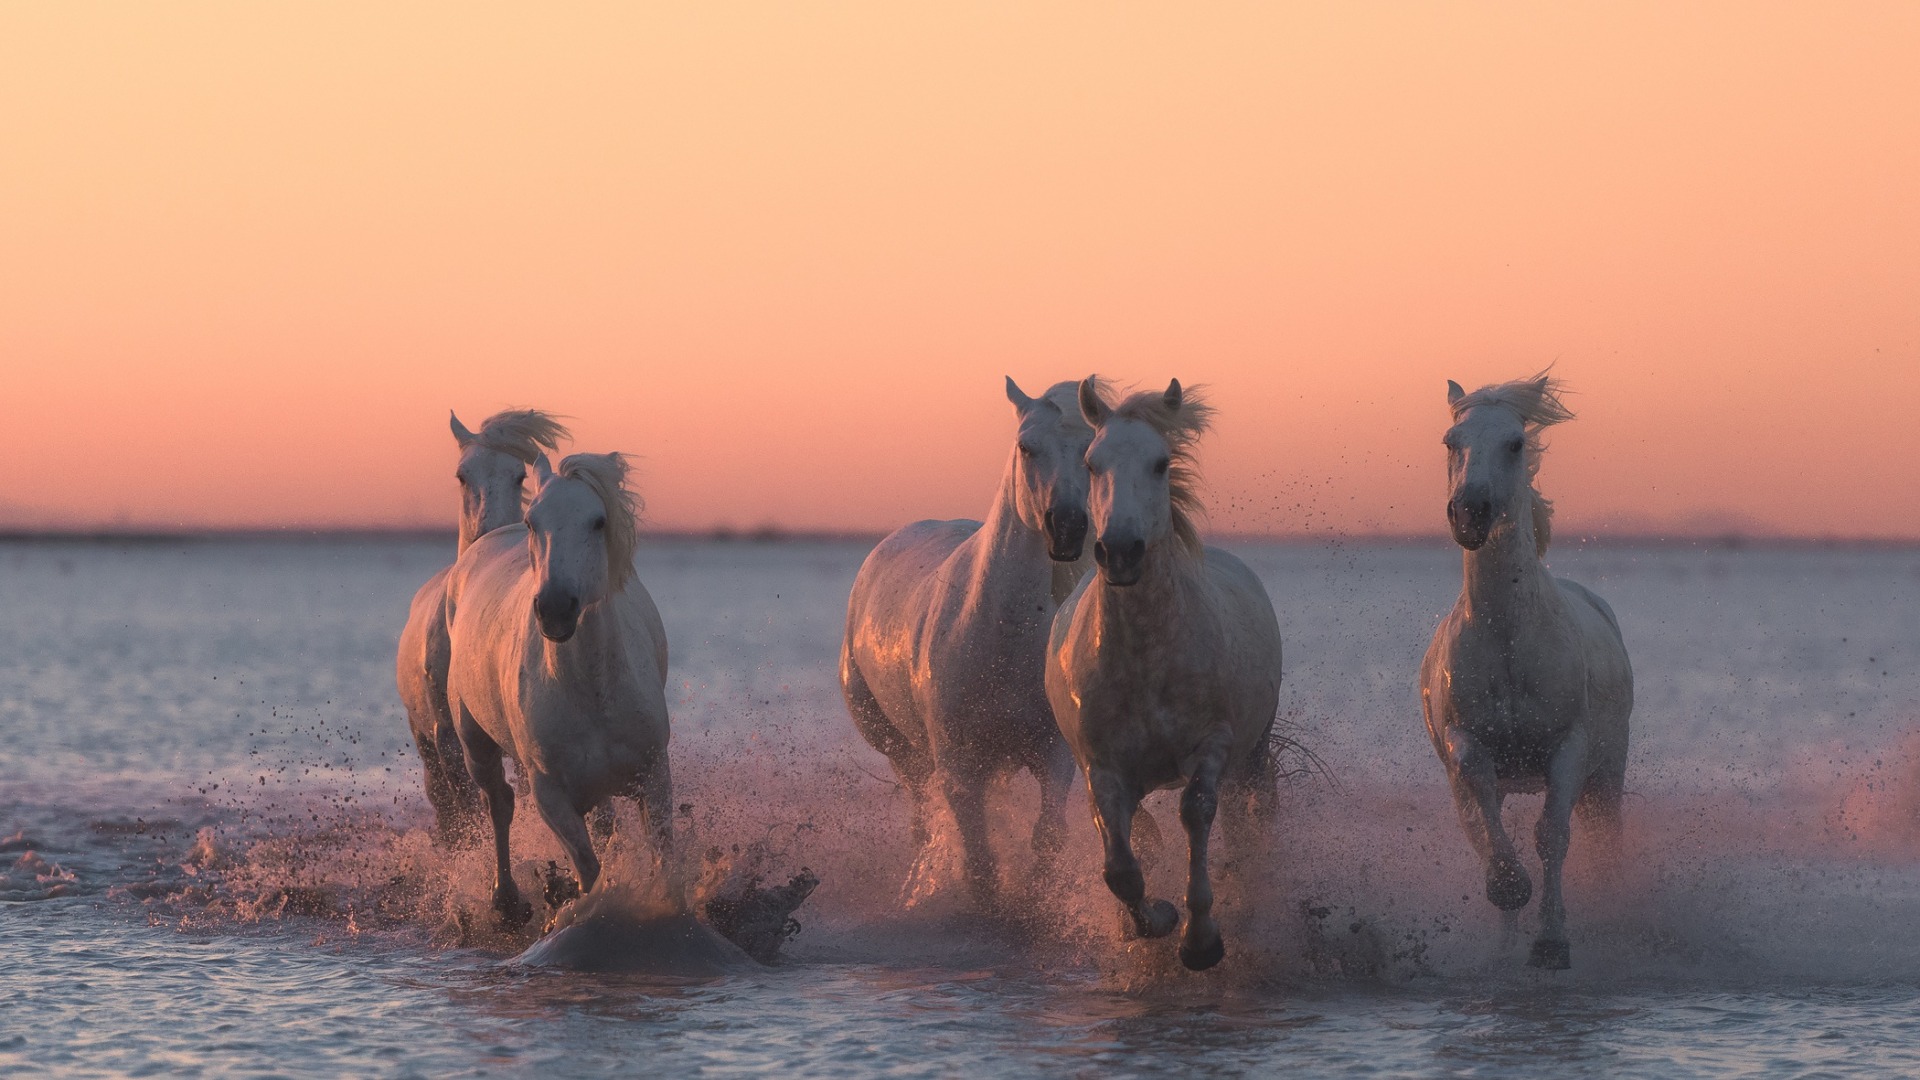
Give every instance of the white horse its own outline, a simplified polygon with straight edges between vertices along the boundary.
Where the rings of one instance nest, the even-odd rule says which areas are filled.
[[[1501,802],[1508,792],[1545,790],[1545,804],[1534,838],[1544,868],[1539,930],[1528,963],[1553,970],[1571,966],[1561,887],[1572,810],[1597,826],[1609,853],[1617,846],[1634,682],[1621,632],[1611,607],[1585,587],[1551,575],[1541,561],[1550,537],[1552,506],[1533,486],[1542,453],[1541,431],[1572,416],[1559,399],[1557,381],[1543,375],[1466,392],[1450,381],[1447,389],[1454,422],[1445,437],[1450,487],[1447,513],[1454,539],[1464,550],[1464,587],[1451,612],[1438,627],[1421,667],[1421,695],[1428,731],[1446,768],[1464,829],[1485,864],[1487,899],[1504,912],[1518,911],[1530,900],[1531,881],[1501,823]]]
[[[1057,606],[1084,573],[1087,484],[1084,454],[1092,436],[1073,401],[1074,384],[1066,381],[1031,399],[1008,377],[1005,390],[1016,411],[1018,434],[986,521],[922,521],[901,528],[882,541],[861,566],[850,596],[841,660],[841,683],[853,721],[869,744],[887,756],[912,797],[914,841],[926,846],[929,785],[937,776],[962,838],[965,877],[976,906],[992,906],[996,875],[987,835],[985,791],[993,777],[1025,768],[1040,782],[1042,806],[1032,834],[1037,880],[1044,876],[1065,841],[1064,805],[1074,766],[1049,712],[1042,672],[1049,628]]]
[[[522,525],[493,531],[471,545],[456,562],[447,585],[447,617],[452,649],[448,696],[471,775],[486,797],[492,820],[496,857],[495,908],[510,926],[530,915],[511,877],[508,846],[515,797],[503,774],[502,753],[510,755],[529,782],[535,807],[568,852],[583,892],[592,890],[601,869],[583,816],[617,794],[641,799],[657,855],[665,866],[671,842],[670,728],[664,690],[668,659],[666,633],[652,598],[633,572],[638,497],[626,487],[626,466],[621,455],[572,454],[551,471],[543,457],[535,460],[539,484]]]
[[[396,681],[423,768],[426,793],[435,814],[435,836],[442,843],[451,844],[471,834],[478,821],[479,797],[469,780],[447,700],[449,651],[445,611],[445,587],[451,565],[435,573],[415,594],[397,648]],[[536,410],[509,410],[489,416],[478,433],[469,431],[455,415],[449,420],[460,454],[455,474],[462,496],[457,550],[462,552],[484,533],[521,521],[524,506],[523,485],[527,469],[544,449],[552,450],[569,432],[552,417]]]
[[[1095,821],[1105,848],[1105,883],[1126,907],[1135,933],[1149,938],[1169,935],[1180,920],[1171,903],[1147,898],[1143,874],[1131,846],[1131,827],[1141,799],[1153,790],[1184,785],[1179,815],[1189,837],[1188,909],[1191,917],[1178,954],[1188,969],[1205,970],[1224,958],[1207,865],[1210,836],[1223,781],[1249,797],[1234,801],[1270,812],[1276,779],[1268,741],[1276,715],[1281,674],[1281,640],[1275,612],[1260,580],[1237,557],[1201,544],[1192,519],[1198,507],[1192,450],[1211,418],[1208,406],[1174,380],[1163,394],[1140,393],[1110,407],[1090,379],[1080,386],[1080,408],[1098,433],[1088,453],[1097,574],[1081,582],[1054,620],[1046,676],[1048,694],[1061,730],[1086,773]]]

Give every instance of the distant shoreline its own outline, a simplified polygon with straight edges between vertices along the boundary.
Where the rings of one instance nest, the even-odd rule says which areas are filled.
[[[382,543],[416,541],[455,544],[454,529],[393,527],[329,528],[265,528],[119,529],[107,528],[0,528],[0,545],[79,544],[126,545],[187,544],[229,542],[288,543]],[[1590,547],[1797,550],[1920,550],[1920,538],[1800,537],[1732,533],[1713,535],[1665,535],[1654,533],[1619,533],[1557,537],[1556,548]],[[643,538],[657,541],[756,544],[820,543],[877,543],[884,533],[859,531],[760,529],[642,529]],[[1451,542],[1444,534],[1342,533],[1281,534],[1224,533],[1208,535],[1210,542],[1291,546],[1449,546]]]

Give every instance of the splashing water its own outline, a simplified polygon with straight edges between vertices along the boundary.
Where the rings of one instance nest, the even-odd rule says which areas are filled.
[[[652,544],[640,566],[672,630],[679,902],[661,871],[628,850],[609,857],[606,886],[508,933],[491,918],[485,851],[435,848],[387,665],[407,595],[445,554],[430,544],[299,543],[0,546],[0,726],[0,976],[20,1000],[0,1015],[0,1069],[266,1068],[302,1074],[503,1069],[585,1075],[645,1057],[663,1068],[785,1066],[807,1071],[1322,1070],[1714,1074],[1764,1069],[1914,1071],[1920,938],[1920,552],[1569,548],[1558,568],[1602,587],[1621,614],[1640,680],[1625,852],[1611,864],[1575,840],[1567,881],[1576,968],[1551,976],[1523,967],[1526,934],[1502,934],[1421,729],[1412,666],[1457,583],[1457,558],[1441,547],[1274,547],[1245,550],[1280,607],[1290,658],[1282,705],[1338,782],[1296,777],[1271,832],[1216,848],[1227,962],[1203,977],[1180,970],[1169,943],[1128,940],[1104,886],[1083,798],[1070,807],[1071,843],[1051,881],[1031,881],[1025,831],[1038,801],[1030,779],[1010,779],[992,797],[1005,901],[991,914],[969,911],[946,822],[927,852],[909,844],[904,795],[846,722],[832,678],[845,590],[864,550],[856,545]],[[782,883],[806,866],[820,878],[774,968],[743,961],[682,916],[750,882]],[[586,975],[507,961],[607,916],[660,933],[586,951],[658,958],[673,933],[699,946],[701,961]],[[1151,889],[1178,901],[1186,852],[1174,801],[1165,792],[1147,800],[1162,837],[1144,845]],[[533,898],[566,859],[525,807],[514,821],[516,875]],[[1524,842],[1540,800],[1514,797],[1506,816]],[[625,807],[614,844],[639,832]]]

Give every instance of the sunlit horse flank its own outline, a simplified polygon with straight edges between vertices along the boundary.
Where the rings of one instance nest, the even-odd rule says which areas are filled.
[[[1179,813],[1189,839],[1188,926],[1178,955],[1193,971],[1213,967],[1226,951],[1216,920],[1207,858],[1212,827],[1225,785],[1231,816],[1272,810],[1276,779],[1268,741],[1276,715],[1282,663],[1280,633],[1271,601],[1257,577],[1235,556],[1200,543],[1193,518],[1199,510],[1193,451],[1211,416],[1205,403],[1174,380],[1164,393],[1138,393],[1111,407],[1089,379],[1080,388],[1081,410],[1098,433],[1086,457],[1091,469],[1090,506],[1098,572],[1082,581],[1055,618],[1045,678],[1059,727],[1086,773],[1095,822],[1103,842],[1106,884],[1125,906],[1133,931],[1142,937],[1165,937],[1179,924],[1179,914],[1168,901],[1150,899],[1130,838],[1141,798],[1153,790],[1184,786]]]
[[[1032,835],[1037,875],[1045,875],[1065,840],[1064,804],[1073,776],[1073,759],[1062,743],[1047,701],[1043,673],[1047,637],[1057,605],[1084,573],[1087,483],[1084,455],[1093,435],[1075,405],[1075,382],[1061,382],[1036,399],[1028,396],[1008,377],[1005,388],[1018,422],[1017,438],[985,521],[920,521],[885,538],[863,562],[850,596],[841,660],[841,682],[850,713],[863,738],[888,758],[912,798],[914,839],[926,855],[928,799],[936,778],[955,819],[964,850],[964,872],[975,904],[993,907],[996,871],[989,843],[984,801],[992,778],[1024,767],[1040,782],[1041,808]]]
[[[447,608],[453,655],[448,694],[472,777],[485,794],[493,826],[496,862],[494,906],[510,926],[524,922],[530,913],[511,877],[509,839],[515,796],[504,775],[502,755],[510,755],[529,782],[534,805],[573,861],[582,891],[592,890],[601,869],[583,816],[616,795],[640,798],[656,855],[668,870],[671,838],[671,784],[667,753],[670,731],[664,687],[668,661],[666,633],[652,599],[633,571],[639,499],[626,485],[627,468],[620,454],[572,454],[550,471],[543,456],[535,461],[539,485],[522,524],[490,532],[464,551],[448,580]]]
[[[1607,603],[1581,585],[1551,575],[1541,560],[1549,541],[1553,506],[1535,489],[1543,428],[1572,418],[1559,399],[1559,384],[1544,374],[1467,393],[1450,381],[1447,395],[1455,422],[1446,435],[1449,480],[1448,516],[1453,537],[1464,550],[1464,589],[1435,634],[1421,668],[1421,694],[1428,731],[1448,773],[1464,829],[1485,864],[1487,898],[1502,911],[1517,911],[1531,899],[1531,881],[1500,821],[1501,800],[1508,792],[1545,790],[1545,803],[1534,838],[1543,867],[1539,933],[1530,950],[1530,965],[1560,970],[1571,966],[1561,885],[1573,809],[1595,826],[1609,854],[1617,846],[1633,693],[1632,672],[1616,618]]]
[[[449,650],[445,613],[445,586],[451,565],[435,573],[414,595],[397,650],[396,681],[422,763],[426,793],[435,815],[435,836],[442,844],[450,844],[471,838],[479,821],[480,797],[470,782],[447,701]],[[522,520],[526,471],[544,449],[553,450],[569,433],[556,419],[536,409],[503,410],[487,418],[478,432],[471,432],[453,415],[449,422],[460,453],[455,475],[462,491],[457,552],[462,552],[482,534]]]

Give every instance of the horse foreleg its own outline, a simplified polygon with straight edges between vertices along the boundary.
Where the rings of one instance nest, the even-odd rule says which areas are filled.
[[[673,802],[671,772],[664,749],[642,782],[639,795],[654,856],[667,887],[669,897],[677,908],[684,910],[686,904],[684,890],[673,856]]]
[[[1535,835],[1536,849],[1543,863],[1543,872],[1540,934],[1533,943],[1528,962],[1533,966],[1559,971],[1570,967],[1570,948],[1565,931],[1565,915],[1562,891],[1562,873],[1569,844],[1571,812],[1586,780],[1588,742],[1583,729],[1577,728],[1552,754],[1547,770],[1545,802]]]
[[[1044,884],[1050,876],[1058,858],[1066,847],[1067,831],[1065,808],[1076,765],[1070,750],[1063,741],[1056,741],[1045,752],[1037,766],[1032,770],[1039,784],[1041,800],[1039,813],[1032,834],[1032,847],[1035,856],[1033,877],[1036,882]]]
[[[1101,836],[1105,855],[1104,878],[1109,889],[1125,906],[1135,934],[1147,938],[1165,937],[1179,925],[1178,910],[1168,901],[1147,899],[1142,869],[1131,847],[1131,827],[1140,796],[1133,788],[1111,772],[1090,770],[1088,780],[1096,826]]]
[[[988,774],[981,770],[948,768],[942,771],[943,789],[961,839],[963,852],[963,870],[974,905],[983,911],[991,908],[997,899],[996,891],[997,879],[994,860],[989,843],[985,799]]]
[[[577,810],[571,793],[561,784],[545,774],[534,772],[531,777],[533,801],[542,818],[566,850],[574,865],[582,894],[592,890],[600,873],[600,860],[593,850],[592,839],[583,815]]]
[[[1501,800],[1492,758],[1471,734],[1455,726],[1446,730],[1447,761],[1456,805],[1465,831],[1481,857],[1486,875],[1486,896],[1501,911],[1517,910],[1525,906],[1531,897],[1531,881],[1500,821]]]
[[[531,917],[531,907],[523,900],[511,875],[510,852],[510,832],[514,811],[514,794],[504,775],[501,748],[467,715],[463,715],[459,730],[469,773],[486,798],[493,828],[496,877],[493,894],[493,906],[505,926],[516,929]]]
[[[1179,952],[1181,962],[1191,970],[1205,970],[1220,962],[1224,955],[1224,943],[1211,912],[1214,897],[1208,870],[1208,856],[1210,836],[1218,805],[1218,785],[1232,741],[1229,732],[1210,740],[1201,747],[1181,800],[1180,817],[1189,839],[1188,923]]]

